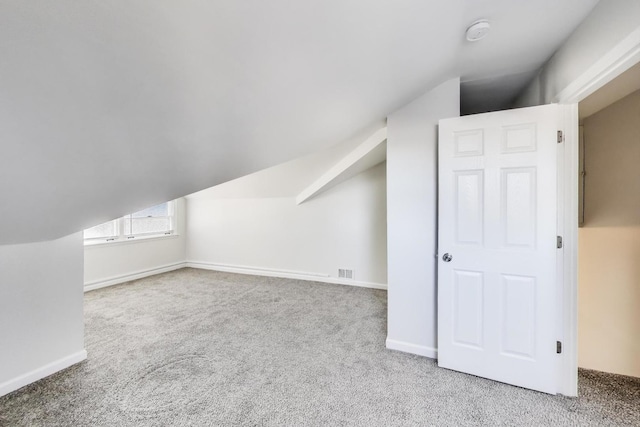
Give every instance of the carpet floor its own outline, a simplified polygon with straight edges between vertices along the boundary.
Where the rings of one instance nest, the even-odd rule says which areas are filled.
[[[0,398],[0,426],[450,426],[509,425],[546,426],[575,425],[609,426],[640,425],[640,379],[580,370],[578,399],[547,395],[439,368],[433,360],[385,349],[386,323],[386,291],[189,269],[184,269],[86,293],[85,304],[87,360],[66,370]]]

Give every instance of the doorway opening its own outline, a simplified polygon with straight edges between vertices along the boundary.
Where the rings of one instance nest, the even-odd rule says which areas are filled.
[[[640,62],[590,95],[579,103],[580,134],[579,156],[580,162],[579,191],[578,270],[578,367],[636,377],[640,377],[640,343],[637,339],[640,334],[640,262],[640,166]]]

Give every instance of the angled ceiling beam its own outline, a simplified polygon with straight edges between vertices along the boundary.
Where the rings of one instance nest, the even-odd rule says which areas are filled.
[[[386,157],[386,146],[382,144],[386,141],[387,135],[387,127],[383,127],[374,133],[323,174],[311,184],[298,194],[295,201],[299,205],[312,197],[334,185],[358,173],[383,161]]]

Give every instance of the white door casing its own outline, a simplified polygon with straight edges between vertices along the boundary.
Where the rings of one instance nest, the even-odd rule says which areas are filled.
[[[556,351],[558,313],[557,308],[556,266],[557,248],[557,131],[561,129],[559,108],[556,104],[441,120],[439,126],[438,349],[439,366],[503,382],[553,394],[557,392],[558,365],[559,357]],[[452,257],[448,263],[443,258],[446,253]]]

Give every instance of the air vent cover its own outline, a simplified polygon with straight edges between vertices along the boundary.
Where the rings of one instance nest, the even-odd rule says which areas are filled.
[[[339,278],[354,279],[354,273],[352,269],[339,269],[338,272],[338,276]]]

